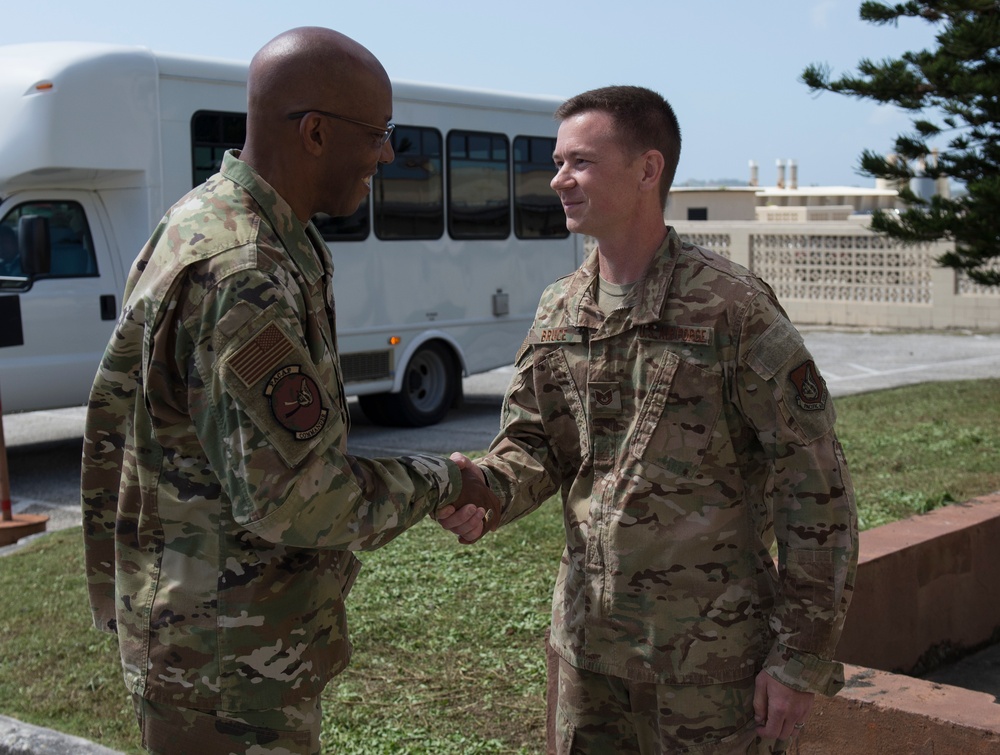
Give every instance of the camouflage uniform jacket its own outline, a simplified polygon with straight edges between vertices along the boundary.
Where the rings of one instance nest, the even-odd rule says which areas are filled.
[[[793,688],[831,694],[842,686],[843,668],[831,660],[853,589],[857,555],[857,530],[853,493],[843,453],[833,431],[834,411],[825,385],[801,339],[765,283],[715,253],[680,241],[673,229],[624,302],[605,319],[593,297],[599,270],[596,253],[576,272],[545,290],[502,407],[501,430],[481,464],[504,505],[503,524],[513,521],[561,490],[567,539],[554,593],[551,643],[573,665],[599,673],[658,684],[720,684],[750,676],[763,668]],[[779,566],[768,552],[776,537]]]
[[[454,463],[426,455],[372,461],[349,456],[346,447],[349,417],[336,350],[331,256],[314,226],[297,221],[289,206],[234,153],[225,156],[222,171],[178,202],[160,224],[131,269],[122,312],[97,374],[86,420],[82,481],[82,502],[89,592],[96,627],[117,633],[127,688],[152,700],[174,705],[232,711],[275,708],[316,696],[350,657],[344,600],[360,565],[350,551],[377,548],[460,493],[460,472]]]

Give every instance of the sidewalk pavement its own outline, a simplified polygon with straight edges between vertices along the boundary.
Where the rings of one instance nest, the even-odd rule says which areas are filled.
[[[123,755],[118,751],[112,750],[80,738],[22,722],[15,719],[0,715],[0,755]]]

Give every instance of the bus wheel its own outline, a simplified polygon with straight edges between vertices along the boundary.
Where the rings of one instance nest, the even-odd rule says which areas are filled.
[[[458,372],[453,355],[446,347],[438,343],[431,342],[418,349],[406,366],[400,393],[385,393],[359,396],[359,403],[362,410],[373,423],[386,426],[419,427],[435,424],[441,421],[454,404],[460,388]]]

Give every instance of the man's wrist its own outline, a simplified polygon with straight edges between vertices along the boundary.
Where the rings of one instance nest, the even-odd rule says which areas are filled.
[[[779,643],[773,647],[764,664],[763,670],[776,680],[793,689],[831,696],[836,694],[844,685],[844,671],[842,663],[821,658],[813,654],[799,651]]]

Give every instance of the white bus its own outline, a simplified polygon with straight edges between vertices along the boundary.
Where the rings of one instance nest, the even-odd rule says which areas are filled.
[[[170,205],[217,170],[224,150],[242,146],[245,130],[247,64],[155,53],[143,48],[74,43],[0,45],[0,400],[6,413],[85,404],[91,383],[121,305],[121,295],[131,262]],[[579,265],[583,245],[567,233],[560,203],[549,187],[556,127],[552,114],[559,100],[394,81],[395,162],[381,169],[363,206],[352,218],[315,218],[333,254],[341,359],[348,392],[359,397],[362,409],[376,423],[409,426],[435,424],[461,399],[462,376],[510,364],[525,335],[543,286]]]

